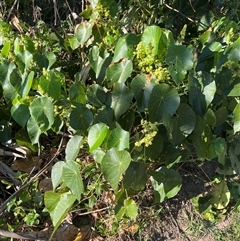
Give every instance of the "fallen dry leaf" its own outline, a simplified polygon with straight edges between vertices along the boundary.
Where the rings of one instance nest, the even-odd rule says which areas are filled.
[[[38,168],[41,163],[41,159],[40,161],[38,157],[27,157],[29,158],[22,159],[18,159],[14,160],[14,161],[11,167],[13,171],[19,171],[29,173],[35,168],[38,169]]]
[[[52,179],[50,178],[44,178],[46,179],[42,179],[39,184],[38,186],[39,190],[43,192],[44,194],[46,191],[50,191],[53,190]]]

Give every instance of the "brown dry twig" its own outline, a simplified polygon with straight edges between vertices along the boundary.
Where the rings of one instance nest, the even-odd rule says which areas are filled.
[[[189,17],[182,13],[178,10],[172,7],[166,3],[163,3],[164,5],[165,6],[171,10],[177,12],[178,13],[187,19],[191,22],[195,23],[195,21]]]
[[[46,237],[42,237],[36,233],[29,233],[25,234],[27,233],[21,234],[23,233],[17,233],[9,231],[7,231],[0,229],[0,236],[8,237],[23,240],[21,239],[28,240],[47,240]]]
[[[56,152],[49,162],[35,175],[32,177],[25,183],[15,192],[6,200],[1,204],[0,209],[0,215],[6,210],[7,206],[8,203],[16,196],[25,188],[28,186],[43,174],[49,167],[52,163],[57,157],[60,154],[62,145],[63,143],[63,138],[64,140],[63,136],[60,142],[59,146]]]

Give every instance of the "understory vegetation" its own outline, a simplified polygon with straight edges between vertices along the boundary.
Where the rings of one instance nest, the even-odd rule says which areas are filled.
[[[120,235],[119,230],[133,238],[141,237],[141,227],[146,221],[144,202],[151,197],[160,210],[164,202],[175,197],[182,189],[183,177],[180,170],[183,165],[193,165],[202,170],[202,166],[215,161],[215,175],[209,177],[210,190],[190,199],[201,219],[214,224],[232,210],[239,211],[240,141],[240,54],[239,17],[240,5],[238,1],[219,0],[179,1],[105,0],[73,1],[35,0],[29,6],[29,1],[1,1],[0,6],[0,124],[1,162],[0,229],[33,234],[51,226],[48,238],[54,238],[62,224],[70,217],[81,226],[91,226],[87,233],[93,233],[107,240],[116,240]],[[7,152],[15,153],[14,158],[7,158]],[[78,235],[79,239],[69,238],[69,240],[85,240]],[[19,147],[13,150],[13,144]],[[76,217],[82,217],[79,222]]]

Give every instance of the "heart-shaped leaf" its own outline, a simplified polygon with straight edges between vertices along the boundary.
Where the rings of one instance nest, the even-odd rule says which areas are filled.
[[[193,67],[194,60],[192,51],[186,47],[182,45],[172,45],[170,46],[169,46],[166,57],[166,61],[168,65],[174,64],[173,65],[175,66],[176,70],[181,72],[182,69],[189,70]]]
[[[40,97],[33,100],[29,107],[31,116],[32,116],[37,124],[41,130],[43,132],[51,128],[51,126],[54,122],[54,110],[52,102],[48,97],[42,96],[44,97]]]
[[[84,22],[80,23],[77,27],[76,34],[77,39],[79,42],[81,46],[82,47],[83,47],[85,42],[88,40],[92,33],[92,24],[88,22]]]
[[[151,82],[148,80],[147,79],[145,75],[139,75],[141,76],[137,76],[132,80],[131,85],[131,89],[133,92],[137,102],[138,107],[140,111],[144,111],[148,106],[149,99],[153,88],[156,84]]]
[[[18,104],[13,105],[11,109],[11,114],[13,118],[20,126],[24,127],[26,124],[30,116],[30,113],[27,105],[16,103]]]
[[[81,133],[85,133],[90,125],[92,124],[93,120],[93,115],[91,111],[83,105],[82,104],[78,104],[75,109],[73,109],[70,115],[70,124],[72,128],[81,132]]]
[[[111,106],[114,110],[115,116],[117,120],[122,114],[126,112],[129,107],[132,100],[133,95],[130,89],[124,84],[120,83],[116,83],[114,86],[114,90],[112,92],[112,102]]]
[[[173,88],[166,84],[159,84],[155,86],[154,86],[150,95],[150,97],[148,105],[150,121],[153,122],[164,122],[172,116],[178,108],[180,103],[180,98],[176,89]]]
[[[110,132],[109,136],[107,140],[107,148],[110,149],[113,147],[118,148],[116,149],[121,150],[128,149],[129,147],[129,132],[124,130],[120,127],[118,127],[116,128]]]
[[[51,235],[50,240],[53,235],[66,216],[69,210],[72,206],[76,199],[76,197],[68,192],[62,193],[56,193],[52,191],[49,191],[45,193],[44,198],[44,203],[46,208],[49,212],[54,226],[54,229]]]
[[[132,33],[125,35],[119,38],[119,39],[116,45],[114,53],[113,62],[117,62],[121,59],[124,58],[128,58],[128,59],[132,58],[134,50],[134,45],[137,45],[139,42],[140,38],[134,34],[130,34]]]
[[[144,48],[147,49],[150,45],[152,48],[152,53],[155,55],[157,55],[159,51],[159,45],[162,34],[162,29],[160,27],[156,26],[148,26],[144,31],[141,38],[142,43]]]
[[[101,167],[103,173],[106,178],[109,182],[113,189],[116,190],[122,174],[126,171],[131,161],[131,157],[129,153],[128,152],[124,150],[120,151],[115,148],[111,148],[105,155],[102,160]]]
[[[72,192],[79,202],[81,195],[83,191],[83,184],[82,179],[80,173],[80,165],[74,161],[67,161],[63,167],[62,172],[63,182]]]
[[[112,86],[112,84],[116,82],[123,83],[127,80],[128,77],[130,77],[133,69],[133,65],[131,60],[126,59],[122,59],[122,60],[116,63],[111,64],[107,69],[106,74],[107,79],[111,81],[112,82],[108,85]]]

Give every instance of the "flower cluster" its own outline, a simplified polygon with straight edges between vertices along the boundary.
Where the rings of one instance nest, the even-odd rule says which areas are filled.
[[[142,42],[140,42],[137,46],[135,53],[134,51],[135,57],[135,64],[140,73],[150,74],[150,75],[155,77],[157,82],[163,82],[170,79],[170,75],[167,68],[162,65],[162,63],[161,58],[154,54],[152,47],[150,43],[147,47],[144,47]]]
[[[135,141],[135,146],[139,147],[140,146],[143,144],[147,147],[151,145],[154,137],[156,136],[157,132],[157,123],[152,123],[145,120],[141,120],[141,124],[143,129],[141,131],[142,135],[143,133],[143,138],[136,142]]]
[[[102,36],[102,40],[104,44],[110,47],[117,41],[120,36],[119,27],[118,29],[119,22],[116,16],[112,16],[111,12],[110,11],[110,5],[100,1],[96,6],[94,10],[95,14],[96,12],[96,17],[95,22],[96,20],[98,28],[100,31]],[[103,29],[103,33],[102,31]]]

